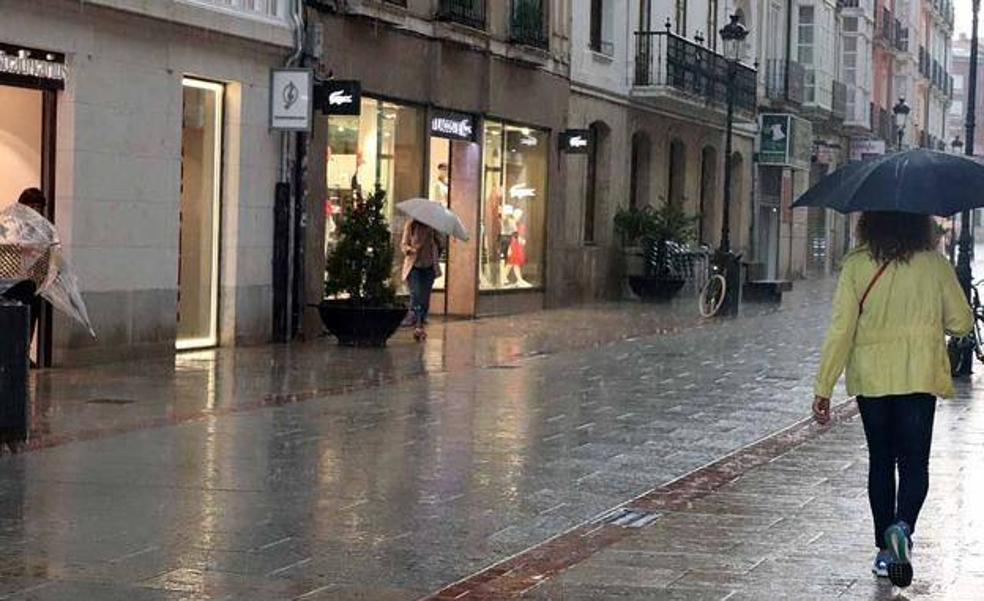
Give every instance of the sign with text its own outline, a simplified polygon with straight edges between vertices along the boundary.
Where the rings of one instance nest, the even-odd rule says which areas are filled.
[[[433,136],[457,140],[470,141],[475,141],[476,121],[474,115],[439,109],[432,109],[430,120],[430,134]]]
[[[291,69],[286,68],[271,70],[270,101],[270,126],[271,130],[290,131],[302,131],[307,132],[311,130],[313,107],[313,71],[309,69]]]
[[[884,140],[852,139],[850,143],[850,157],[852,161],[862,161],[886,154],[886,144]]]
[[[335,115],[358,116],[361,111],[361,99],[362,93],[361,82],[354,80],[330,80],[317,84],[315,91],[315,103],[319,111],[328,115]]]
[[[760,139],[759,162],[765,164],[788,165],[792,132],[791,131],[791,116],[787,114],[763,114],[760,118]]]
[[[49,88],[62,89],[68,76],[68,68],[65,63],[65,54],[0,43],[0,74],[6,74],[22,80],[28,84]]]
[[[587,129],[571,129],[561,132],[559,142],[561,151],[568,154],[588,154],[590,150],[592,141],[591,138],[591,131]]]

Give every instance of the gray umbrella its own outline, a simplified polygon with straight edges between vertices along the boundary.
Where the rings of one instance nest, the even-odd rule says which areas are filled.
[[[916,149],[887,155],[868,161],[851,163],[829,175],[797,199],[792,207],[820,207],[833,209],[843,213],[870,211],[891,211],[932,215],[944,217],[966,210],[984,207],[984,165],[969,157],[922,149]]]

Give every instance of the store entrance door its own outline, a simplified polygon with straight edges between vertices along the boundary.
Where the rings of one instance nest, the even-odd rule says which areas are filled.
[[[430,138],[430,156],[428,193],[431,200],[444,204],[457,214],[472,237],[472,241],[468,242],[451,239],[441,263],[442,276],[436,280],[432,300],[432,313],[459,316],[475,316],[477,307],[478,253],[476,238],[481,181],[480,177],[481,155],[478,143],[459,140],[451,140],[436,136]]]
[[[40,188],[46,199],[45,216],[54,223],[54,129],[56,118],[56,91],[0,84],[0,144],[0,209],[16,202],[23,191],[28,188]],[[50,366],[52,345],[51,328],[51,308],[46,303],[31,343],[31,360],[41,367]]]

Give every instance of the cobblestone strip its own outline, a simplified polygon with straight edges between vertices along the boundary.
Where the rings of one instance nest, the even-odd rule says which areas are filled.
[[[600,523],[600,517],[577,527],[425,597],[420,601],[450,601],[455,600],[478,601],[501,599],[518,596],[553,576],[584,561],[600,551],[643,531]],[[641,495],[622,506],[648,511],[672,511],[679,510],[712,493],[749,471],[772,461],[808,441],[818,437],[836,425],[856,417],[858,412],[856,404],[851,399],[833,407],[831,424],[819,427],[809,418],[721,458],[712,463]]]

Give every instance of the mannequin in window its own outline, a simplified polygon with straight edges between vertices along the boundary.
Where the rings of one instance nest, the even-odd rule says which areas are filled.
[[[440,163],[437,167],[438,175],[433,187],[431,199],[446,206],[448,205],[449,188],[448,171],[448,165],[445,163]]]
[[[491,186],[484,206],[483,225],[483,238],[485,259],[482,276],[487,286],[492,288],[492,284],[502,272],[501,268],[494,275],[493,266],[497,264],[501,258],[500,239],[502,228],[501,215],[503,198],[501,188],[498,182],[494,182]]]
[[[514,231],[511,236],[506,260],[507,270],[504,279],[506,287],[529,288],[533,285],[524,279],[522,269],[526,262],[525,248],[526,244],[526,226],[523,220],[524,213],[520,208],[512,211],[514,226]],[[512,275],[513,281],[509,282]]]

